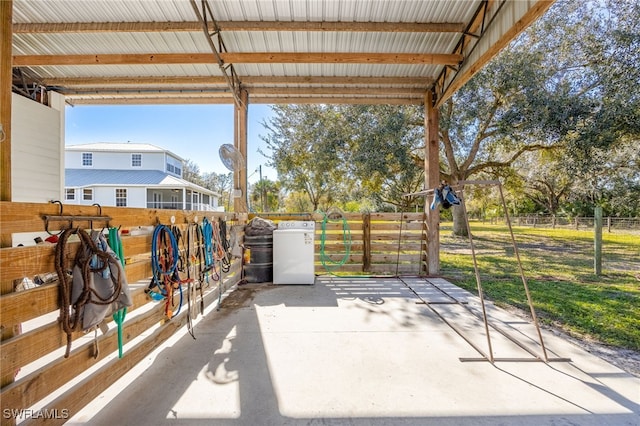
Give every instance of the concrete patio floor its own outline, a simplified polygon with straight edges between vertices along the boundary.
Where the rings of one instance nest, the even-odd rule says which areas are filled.
[[[543,355],[533,326],[520,318],[487,304],[490,323],[507,333],[511,340],[490,327],[493,356],[506,362],[468,361],[483,357],[474,347],[487,352],[487,340],[478,298],[444,280],[419,278],[355,278],[317,277],[315,285],[244,285],[227,295],[219,310],[214,309],[197,323],[194,340],[186,331],[179,333],[69,421],[68,424],[115,425],[551,425],[640,425],[640,379],[631,375],[551,333],[542,331],[550,363],[537,361],[531,353]]]

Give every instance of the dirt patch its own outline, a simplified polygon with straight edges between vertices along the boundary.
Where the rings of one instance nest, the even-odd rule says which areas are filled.
[[[258,291],[277,288],[275,286],[268,284],[261,283],[259,284],[246,284],[240,285],[223,299],[220,305],[220,309],[229,310],[233,310],[245,307],[249,307],[255,296]]]

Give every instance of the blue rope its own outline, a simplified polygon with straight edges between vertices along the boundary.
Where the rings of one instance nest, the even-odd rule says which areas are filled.
[[[202,228],[203,232],[203,242],[205,250],[205,264],[207,267],[213,265],[213,243],[212,245],[213,237],[213,226],[206,217],[203,220]]]

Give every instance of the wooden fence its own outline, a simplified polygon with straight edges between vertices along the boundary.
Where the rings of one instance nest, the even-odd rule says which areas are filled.
[[[424,213],[345,213],[346,223],[340,218],[325,221],[323,214],[260,214],[259,217],[271,220],[277,223],[283,220],[313,220],[315,224],[315,272],[319,275],[331,272],[339,273],[380,274],[392,275],[405,274],[421,275],[425,273],[427,264],[426,239],[426,217]]]
[[[19,419],[22,424],[43,423],[62,424],[146,357],[188,321],[186,309],[170,320],[165,314],[164,303],[151,300],[144,291],[152,275],[151,260],[152,229],[158,224],[170,225],[172,216],[182,229],[205,215],[212,219],[223,218],[238,237],[242,239],[247,216],[222,213],[184,211],[65,205],[63,214],[59,204],[16,203],[0,202],[0,316],[2,340],[0,345],[2,424],[14,424]],[[107,223],[91,223],[79,217],[91,216],[110,217],[109,226],[122,228],[122,240],[126,262],[125,271],[132,295],[133,305],[128,311],[123,327],[124,357],[117,357],[118,346],[117,325],[109,318],[105,332],[90,333],[74,332],[70,356],[65,359],[66,336],[59,323],[60,303],[60,289],[57,281],[20,291],[16,291],[16,282],[55,271],[54,261],[55,245],[47,243],[15,247],[15,238],[20,235],[32,241],[34,237],[46,238],[44,217],[64,215],[78,218],[72,226],[103,228]],[[281,215],[260,215],[276,222],[283,220],[314,220],[316,224],[316,274],[329,272],[379,274],[422,274],[426,268],[426,227],[424,213],[377,213],[345,214],[346,220],[327,220],[319,214]],[[215,305],[223,292],[240,282],[242,262],[234,258],[229,270],[205,288],[203,298],[205,305]],[[49,222],[48,231],[55,232],[70,225],[65,222]],[[80,243],[69,242],[65,254],[73,257]],[[44,414],[36,419],[33,413]]]
[[[122,239],[126,261],[125,271],[131,290],[133,305],[128,311],[123,325],[124,358],[117,358],[118,345],[117,328],[114,321],[107,322],[107,333],[98,332],[94,343],[94,334],[74,333],[72,349],[68,358],[63,358],[67,340],[58,319],[60,310],[58,281],[15,292],[15,284],[24,278],[55,271],[54,262],[55,245],[47,243],[20,247],[11,247],[12,238],[18,233],[44,233],[43,215],[60,216],[60,206],[55,204],[15,203],[1,202],[0,235],[2,243],[0,250],[0,304],[2,339],[0,349],[2,386],[1,390],[2,424],[13,424],[18,420],[26,419],[22,424],[41,423],[62,424],[160,345],[187,322],[187,308],[170,320],[165,315],[163,302],[152,301],[144,291],[152,274],[150,258],[152,234],[147,231],[159,223],[169,225],[172,215],[183,229],[198,216],[215,219],[224,218],[229,226],[242,229],[244,221],[236,221],[237,216],[221,213],[104,207],[99,216],[110,216],[110,225],[129,232]],[[228,272],[220,274],[220,278],[209,282],[203,293],[204,305],[210,305],[218,302],[220,294],[240,282],[241,263],[234,259]],[[96,216],[99,208],[92,206],[71,206],[64,206],[64,215],[79,216]],[[49,224],[49,230],[53,231],[68,226],[64,221]],[[67,255],[73,256],[79,243],[67,244]],[[73,226],[89,227],[86,221],[76,221]],[[103,227],[104,223],[94,223],[95,227]],[[44,417],[35,418],[34,412]]]

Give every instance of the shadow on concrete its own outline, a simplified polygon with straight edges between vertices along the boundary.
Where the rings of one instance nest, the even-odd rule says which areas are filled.
[[[461,363],[458,357],[470,348],[397,279],[365,279],[361,281],[322,279],[312,286],[249,285],[240,287],[223,300],[219,310],[210,313],[195,326],[196,341],[188,333],[173,340],[148,360],[147,367],[129,384],[102,397],[106,401],[86,421],[93,425],[494,425],[639,425],[640,388],[633,397],[633,386],[640,386],[640,381],[624,375],[618,378],[619,371],[592,359],[584,370],[576,364],[583,360],[575,357],[572,365],[559,366],[541,363]],[[479,325],[461,310],[451,313],[449,319],[470,330]],[[606,379],[625,381],[622,386],[605,383]]]

